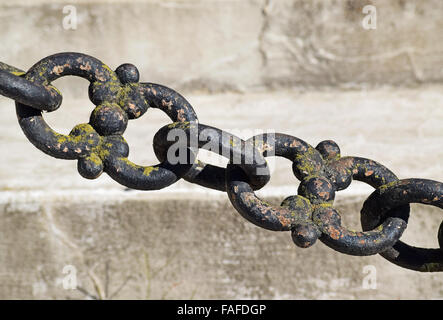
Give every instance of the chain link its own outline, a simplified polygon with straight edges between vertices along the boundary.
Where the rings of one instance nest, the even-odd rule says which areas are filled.
[[[412,247],[399,240],[407,226],[411,203],[421,203],[443,209],[443,183],[424,179],[399,179],[387,168],[372,160],[356,157],[342,157],[337,143],[329,140],[319,143],[315,148],[298,138],[280,133],[257,135],[245,141],[234,135],[216,128],[200,124],[193,108],[179,93],[162,85],[139,82],[139,72],[133,64],[123,64],[114,71],[96,58],[80,53],[60,53],[42,59],[26,72],[0,62],[0,94],[15,100],[19,124],[29,141],[42,151],[55,158],[77,160],[79,173],[85,178],[97,179],[103,171],[120,184],[130,188],[142,190],[159,190],[182,179],[209,188],[226,192],[234,208],[246,219],[257,226],[274,231],[291,231],[292,239],[297,246],[304,248],[312,246],[318,239],[335,250],[350,255],[363,256],[379,254],[396,265],[413,270],[425,272],[443,271],[443,221],[438,232],[439,248],[432,249]],[[76,125],[68,135],[60,134],[49,127],[43,118],[42,111],[50,112],[59,109],[63,96],[50,82],[67,75],[79,76],[89,81],[89,97],[95,106],[88,123]],[[157,108],[166,113],[173,122],[156,132],[153,143],[154,151],[160,163],[152,166],[140,166],[128,160],[129,147],[123,136],[129,121],[141,117],[150,108]],[[276,208],[256,196],[255,191],[265,186],[271,177],[265,157],[281,156],[292,161],[293,174],[300,182],[297,195],[289,196]],[[336,192],[347,188],[353,180],[363,181],[376,189],[366,200],[361,211],[362,232],[347,229],[342,223],[340,213],[333,206]],[[226,168],[203,163],[197,159],[199,149],[206,149],[228,158],[229,162]]]

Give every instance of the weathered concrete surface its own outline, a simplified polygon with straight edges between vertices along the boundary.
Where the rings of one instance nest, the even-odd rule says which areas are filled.
[[[81,178],[76,171],[76,162],[54,159],[40,152],[26,140],[17,123],[12,101],[0,98],[2,113],[0,120],[0,143],[2,150],[0,163],[0,298],[86,298],[90,295],[119,299],[261,298],[266,299],[313,298],[443,299],[443,278],[441,274],[423,274],[401,269],[378,257],[351,257],[336,252],[320,243],[309,249],[304,250],[293,246],[289,233],[270,232],[251,225],[233,210],[225,194],[207,190],[183,181],[161,191],[151,192],[126,191],[105,175],[92,181]],[[235,132],[244,138],[250,137],[256,129],[269,129],[297,136],[314,145],[325,139],[334,139],[341,147],[343,155],[355,155],[375,159],[394,171],[400,178],[417,177],[443,181],[442,165],[443,149],[443,91],[441,86],[423,86],[416,89],[382,89],[362,91],[277,91],[270,93],[245,94],[186,95],[198,114],[201,122]],[[141,119],[130,122],[125,136],[131,148],[130,159],[141,164],[157,163],[151,145],[153,136],[158,129],[170,121],[160,111],[150,110]],[[437,228],[442,220],[441,211],[421,205],[413,207],[409,226],[402,240],[417,246],[437,247]],[[92,105],[86,98],[86,87],[80,99],[66,98],[61,109],[45,116],[51,126],[63,133],[68,133],[74,125],[88,121]],[[270,162],[275,168],[270,183],[257,193],[276,204],[296,193],[298,182],[292,175],[290,163],[282,158],[274,162]],[[359,230],[359,209],[372,188],[354,182],[351,188],[337,194],[337,205],[347,226]],[[68,265],[76,266],[79,287],[87,291],[71,291],[63,289],[63,268]],[[366,265],[375,265],[377,274],[377,290],[363,289]],[[63,80],[55,84],[62,89],[72,79]],[[206,158],[217,164],[217,158],[206,154]]]
[[[258,228],[247,222],[234,211],[225,197],[200,197],[190,194],[175,194],[165,198],[155,193],[136,193],[129,195],[123,192],[107,194],[86,192],[79,194],[65,192],[56,196],[42,193],[0,204],[0,244],[0,298],[39,298],[43,299],[64,298],[87,298],[91,296],[116,299],[240,299],[249,298],[272,299],[373,299],[422,299],[443,298],[443,279],[441,274],[420,274],[396,267],[378,256],[366,257],[354,257],[340,254],[319,243],[309,249],[301,249],[292,244],[289,233],[277,233]],[[420,208],[416,211],[404,238],[411,243],[427,246],[436,246],[436,228],[441,220],[441,211]],[[348,226],[358,225],[358,212],[362,199],[353,202],[339,201],[338,205]],[[63,290],[64,269],[68,264],[76,267],[79,290]],[[376,289],[365,289],[363,284],[366,277],[365,268],[368,264],[376,268]]]
[[[1,0],[0,5],[1,60],[25,69],[45,56],[63,51],[79,51],[93,55],[115,68],[121,63],[130,62],[138,66],[143,77],[148,81],[163,83],[180,90],[241,91],[308,86],[366,87],[383,84],[408,85],[443,82],[442,0],[397,0],[393,1],[373,0],[215,0],[78,1],[74,3],[77,11],[78,21],[77,30],[65,30],[62,25],[64,17],[63,8],[68,2],[43,0],[17,1]],[[367,30],[362,27],[364,16],[361,9],[370,3],[377,8],[377,30]],[[70,87],[76,95],[80,92],[79,85]]]
[[[339,91],[333,90],[298,92],[281,91],[270,93],[245,94],[185,95],[194,108],[201,123],[221,128],[246,139],[261,131],[280,132],[296,136],[315,146],[323,140],[332,139],[338,143],[344,156],[359,156],[376,160],[389,168],[401,178],[416,177],[443,180],[442,162],[443,154],[443,86],[428,86],[415,89],[382,89],[366,91]],[[100,188],[115,188],[116,184],[106,174],[93,181],[84,179],[77,174],[76,161],[56,160],[41,152],[28,142],[17,123],[13,102],[0,96],[0,104],[2,109],[0,142],[6,152],[2,155],[0,169],[0,190],[93,189]],[[163,112],[150,108],[141,119],[131,120],[124,136],[130,147],[129,159],[139,164],[150,165],[158,163],[152,148],[153,137],[158,130],[171,121]],[[94,106],[87,98],[86,85],[80,99],[65,99],[61,108],[54,112],[44,114],[48,124],[61,133],[68,134],[75,125],[88,122]],[[281,190],[298,182],[290,174],[292,165],[284,158],[269,158],[271,169],[278,165],[267,190],[277,186]],[[198,155],[215,163],[226,164],[227,160],[203,150]],[[191,188],[202,189],[185,182],[180,181],[167,189],[172,191]],[[62,91],[72,78],[63,78],[57,85]],[[356,190],[367,192],[372,189],[356,182]]]
[[[61,51],[78,51],[96,56],[114,69],[123,62],[136,63],[141,73],[141,80],[162,83],[182,92],[194,107],[202,123],[222,128],[247,139],[261,129],[293,134],[314,145],[325,139],[333,139],[341,146],[342,154],[366,157],[381,162],[402,178],[417,177],[443,181],[443,86],[442,2],[438,0],[421,1],[343,0],[217,0],[75,1],[79,22],[75,31],[62,28],[64,1],[29,0],[12,1],[0,0],[0,60],[24,69],[46,56]],[[92,181],[81,178],[76,171],[76,162],[53,159],[37,150],[26,140],[17,123],[12,102],[0,97],[0,294],[0,298],[101,298],[121,299],[260,298],[265,299],[314,298],[443,299],[443,277],[439,274],[421,274],[399,268],[378,257],[352,257],[337,253],[320,243],[307,250],[295,248],[288,233],[276,233],[257,228],[244,220],[234,211],[225,194],[205,189],[182,181],[159,192],[127,191],[105,175]],[[88,122],[93,107],[87,98],[87,81],[75,78],[64,78],[54,82],[64,95],[62,109],[44,116],[52,127],[66,134],[77,124]],[[131,148],[130,159],[139,164],[157,163],[151,145],[155,131],[171,121],[158,110],[149,110],[142,119],[131,121],[124,135]],[[441,210],[415,205],[403,240],[417,246],[436,247]],[[272,177],[270,183],[257,194],[276,204],[296,193],[298,181],[294,178],[288,160],[271,158]],[[351,187],[337,195],[337,205],[347,226],[359,230],[359,209],[372,188],[354,182]],[[374,4],[378,12],[376,30],[362,29],[362,6]],[[79,290],[65,290],[63,269],[70,264],[76,268]],[[377,289],[364,289],[365,269],[369,264],[376,267]],[[224,165],[226,161],[201,151],[201,158]]]

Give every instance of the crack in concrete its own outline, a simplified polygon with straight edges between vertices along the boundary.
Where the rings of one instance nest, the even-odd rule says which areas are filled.
[[[66,245],[72,249],[76,250],[74,251],[79,251],[79,247],[72,241],[69,238],[60,228],[58,228],[54,220],[52,212],[49,207],[43,206],[42,210],[45,215],[47,219],[48,225],[50,230],[55,237],[59,239]]]
[[[263,4],[261,8],[261,16],[262,14],[263,21],[258,37],[258,42],[259,44],[258,48],[260,55],[262,59],[262,66],[266,68],[268,59],[265,47],[264,41],[265,35],[269,28],[269,11],[271,7],[272,3],[272,0],[264,0]]]
[[[94,273],[94,269],[97,267],[98,263],[95,263],[92,267],[88,267],[85,261],[85,257],[83,251],[71,240],[67,234],[58,227],[54,219],[53,214],[51,208],[44,206],[42,210],[46,217],[47,223],[49,229],[55,237],[61,240],[63,244],[64,244],[73,250],[74,255],[79,258],[81,264],[87,268],[86,272],[92,283],[95,291],[98,295],[98,299],[102,299],[106,298],[104,287],[98,276]],[[77,290],[82,293],[86,296],[93,296],[84,289],[78,285]]]

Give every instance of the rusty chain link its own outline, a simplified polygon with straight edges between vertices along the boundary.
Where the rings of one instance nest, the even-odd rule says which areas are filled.
[[[95,179],[105,172],[113,179],[126,187],[142,190],[159,190],[176,182],[181,178],[208,188],[226,192],[234,208],[246,219],[257,226],[274,231],[291,231],[293,242],[302,249],[312,246],[318,239],[335,250],[346,254],[360,256],[379,254],[396,265],[413,270],[425,272],[443,271],[443,221],[438,232],[438,241],[440,248],[432,249],[412,247],[399,240],[407,226],[411,202],[443,208],[443,183],[424,179],[399,179],[387,168],[372,160],[356,157],[342,157],[338,145],[331,140],[320,142],[315,148],[298,138],[280,133],[259,135],[245,141],[229,133],[200,123],[191,105],[179,93],[162,85],[139,82],[139,72],[133,64],[123,64],[114,71],[94,57],[79,53],[60,53],[42,59],[26,72],[0,62],[0,94],[15,100],[19,124],[29,141],[46,154],[56,158],[77,160],[79,174],[86,178]],[[62,95],[50,82],[67,75],[79,76],[89,81],[89,97],[95,106],[88,123],[75,126],[69,135],[58,134],[46,124],[41,111],[51,112],[58,109],[62,102]],[[123,136],[129,120],[140,118],[149,108],[157,108],[166,113],[173,123],[161,128],[155,135],[153,143],[155,154],[161,163],[151,166],[140,166],[128,160],[129,147]],[[297,195],[287,197],[277,208],[256,197],[254,191],[264,187],[270,179],[270,172],[265,157],[280,156],[292,161],[293,174],[300,182]],[[363,181],[376,189],[365,201],[361,213],[362,232],[347,229],[342,223],[340,214],[333,206],[336,192],[347,188],[353,180]],[[197,161],[198,149],[206,149],[228,158],[230,163],[224,168]],[[178,161],[170,161],[177,158],[177,154],[182,153]]]

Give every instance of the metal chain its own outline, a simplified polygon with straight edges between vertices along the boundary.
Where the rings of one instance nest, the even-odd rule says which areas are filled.
[[[335,250],[350,255],[363,256],[379,254],[396,265],[413,270],[425,272],[443,271],[443,221],[438,232],[439,248],[431,249],[412,247],[399,240],[407,226],[411,203],[419,203],[443,208],[443,183],[424,179],[410,179],[400,180],[387,168],[372,160],[356,157],[342,157],[338,145],[331,140],[320,142],[315,148],[298,138],[280,133],[255,136],[245,141],[229,133],[200,123],[190,103],[176,91],[158,84],[139,82],[139,72],[133,64],[123,64],[114,71],[94,57],[79,53],[60,53],[42,59],[26,72],[0,62],[0,94],[15,100],[19,124],[29,141],[46,154],[56,158],[77,160],[79,173],[85,178],[95,179],[105,172],[118,183],[130,188],[142,190],[159,190],[176,182],[181,178],[208,188],[226,192],[234,208],[247,220],[260,227],[275,231],[291,231],[293,242],[302,249],[312,246],[318,239]],[[50,82],[67,75],[79,76],[90,81],[89,97],[95,106],[88,123],[75,126],[67,136],[50,129],[43,117],[42,111],[53,112],[61,106],[62,95]],[[140,118],[149,108],[158,108],[168,115],[172,123],[161,128],[155,135],[153,143],[155,154],[161,163],[151,166],[140,166],[128,160],[129,147],[123,136],[129,120]],[[301,181],[297,195],[287,197],[277,208],[256,197],[254,191],[264,187],[271,177],[265,157],[280,156],[291,160],[294,176]],[[333,206],[336,192],[347,188],[353,180],[365,182],[376,189],[365,202],[361,211],[362,232],[352,231],[343,226],[340,214]],[[229,164],[224,168],[197,161],[198,149],[207,149],[229,158]],[[180,161],[171,161],[171,156],[183,151]]]

